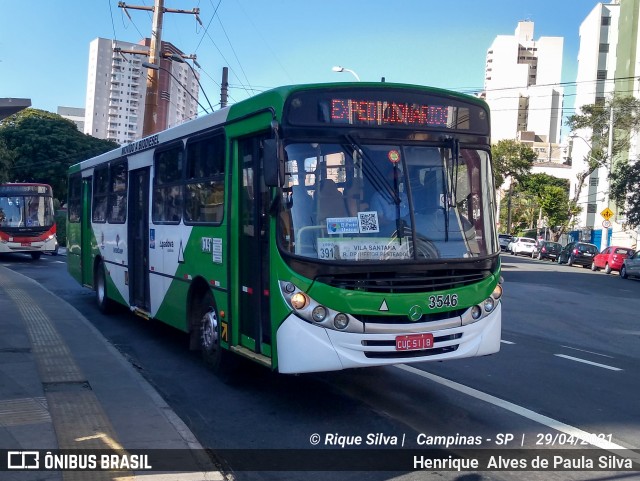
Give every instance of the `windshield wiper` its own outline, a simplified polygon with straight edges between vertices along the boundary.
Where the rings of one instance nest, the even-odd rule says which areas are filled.
[[[459,140],[454,138],[450,139],[451,145],[452,165],[449,174],[449,185],[447,191],[447,199],[445,199],[445,242],[449,241],[449,223],[450,225],[449,214],[450,204],[457,199],[457,186],[459,162]]]

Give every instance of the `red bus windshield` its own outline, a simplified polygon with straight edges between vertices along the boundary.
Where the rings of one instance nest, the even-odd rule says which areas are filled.
[[[54,218],[53,201],[49,186],[24,186],[25,190],[18,188],[23,186],[11,185],[13,186],[0,186],[0,230],[7,231],[18,229],[22,232],[31,228],[35,231],[39,231],[49,228],[54,225]]]

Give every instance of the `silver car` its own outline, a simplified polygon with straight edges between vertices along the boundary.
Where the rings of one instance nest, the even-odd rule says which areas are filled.
[[[508,234],[499,234],[499,241],[500,247],[502,251],[507,251],[510,243],[513,241],[513,236],[512,236]]]
[[[623,264],[620,269],[620,278],[626,279],[631,276],[635,276],[640,277],[640,251],[638,251],[624,259]]]

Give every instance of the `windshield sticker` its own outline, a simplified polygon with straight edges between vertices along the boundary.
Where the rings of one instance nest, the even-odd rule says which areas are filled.
[[[369,211],[367,212],[358,212],[358,225],[360,233],[379,233],[379,226],[378,215],[377,211]]]
[[[343,218],[327,218],[326,222],[327,226],[327,230],[328,234],[354,234],[359,233],[359,225],[357,217],[347,217]]]
[[[318,241],[318,258],[325,260],[346,260],[350,261],[393,260],[397,260],[410,259],[409,243],[406,240],[401,243],[398,239],[383,238],[349,239],[321,238]]]

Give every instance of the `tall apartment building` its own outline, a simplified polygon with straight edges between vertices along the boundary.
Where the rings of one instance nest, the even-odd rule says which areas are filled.
[[[486,59],[485,82],[483,95],[491,109],[491,121],[492,137],[494,141],[505,139],[518,139],[535,135],[536,141],[550,144],[559,144],[562,121],[562,100],[563,90],[559,85],[561,78],[563,41],[563,37],[544,37],[534,40],[534,23],[530,21],[519,22],[514,35],[498,35],[488,50]]]
[[[142,136],[145,105],[147,69],[141,65],[147,61],[149,38],[137,44],[101,38],[97,38],[90,43],[85,113],[85,121],[84,132],[95,137],[115,141],[121,144],[132,142]],[[175,53],[182,55],[181,51],[168,42],[162,42],[160,68],[158,75],[159,96],[158,101],[158,125],[163,129],[179,124],[197,116],[199,87],[197,76],[187,64],[169,61],[166,57]]]
[[[580,38],[576,84],[576,96],[575,103],[576,113],[584,105],[604,102],[614,94],[617,58],[620,12],[620,4],[616,2],[608,4],[598,3],[582,23],[579,30]],[[595,171],[583,184],[578,202],[582,210],[577,220],[577,227],[584,231],[596,230],[601,231],[603,219],[600,215],[608,203],[606,196],[608,189],[608,169],[603,167]],[[592,132],[585,129],[573,132],[571,151],[573,171],[577,174],[586,170],[591,143]],[[571,196],[573,197],[576,187],[575,179],[571,186]]]

